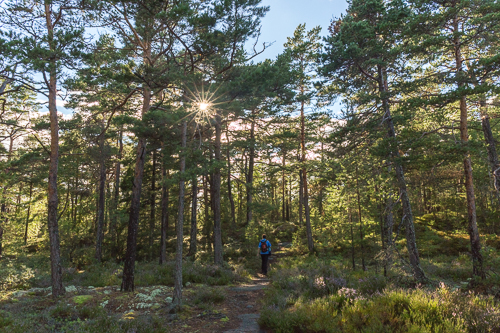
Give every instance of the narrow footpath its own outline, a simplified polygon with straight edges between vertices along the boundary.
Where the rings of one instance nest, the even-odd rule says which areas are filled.
[[[263,297],[265,288],[269,285],[269,279],[261,275],[253,279],[251,284],[241,285],[230,289],[229,306],[234,307],[237,313],[241,313],[236,317],[240,320],[240,324],[238,328],[228,330],[224,333],[266,333],[267,331],[260,328],[258,322],[260,309],[259,308],[259,300]],[[277,249],[269,259],[270,271],[283,254],[283,247],[289,246],[289,243],[278,243]]]

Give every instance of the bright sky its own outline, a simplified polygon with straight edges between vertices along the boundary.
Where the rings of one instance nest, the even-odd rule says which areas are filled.
[[[292,36],[294,31],[299,24],[306,23],[306,29],[309,30],[319,25],[322,29],[321,35],[324,36],[328,33],[328,27],[333,18],[338,18],[347,9],[347,0],[262,0],[262,6],[270,6],[270,10],[262,20],[261,36],[257,47],[257,51],[263,42],[270,43],[275,42],[271,46],[260,55],[253,60],[258,62],[267,58],[274,59],[283,49],[283,44],[287,41],[287,37]],[[64,101],[58,101],[58,111],[66,115],[70,115],[73,111],[63,107]],[[338,104],[332,107],[336,112],[339,108]],[[43,111],[47,112],[46,108],[42,108]]]

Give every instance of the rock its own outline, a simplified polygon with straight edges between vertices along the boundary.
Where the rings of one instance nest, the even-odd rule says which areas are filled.
[[[73,292],[77,292],[77,288],[76,287],[72,285],[72,286],[65,287],[66,292],[70,293]]]
[[[156,297],[162,293],[163,293],[163,290],[161,289],[156,289],[152,291],[150,295],[152,296],[150,297],[154,297],[152,298]]]
[[[172,303],[173,299],[172,297],[167,297],[165,300],[165,302],[170,303]]]
[[[140,302],[142,303],[137,303],[136,306],[137,309],[143,309],[150,308],[154,305],[150,303],[144,303]]]
[[[110,290],[104,290],[103,293],[107,295],[111,294],[112,291]]]
[[[95,289],[95,287],[93,286],[89,286],[86,288],[91,289]]]
[[[109,302],[109,300],[107,300],[103,302],[99,305],[102,307],[103,309]]]
[[[184,285],[187,287],[191,286],[191,284],[192,283],[188,282]]]
[[[137,298],[142,302],[149,302],[154,301],[154,297],[152,296],[151,296],[144,294],[140,293],[136,295],[136,299]]]
[[[247,308],[253,308],[253,306],[251,305],[247,305]]]
[[[24,296],[29,293],[29,291],[25,291],[21,290],[19,291],[17,291],[12,294],[13,297],[20,297]]]
[[[180,317],[176,314],[167,314],[166,316],[166,320],[168,321],[172,321],[180,319],[178,318]]]

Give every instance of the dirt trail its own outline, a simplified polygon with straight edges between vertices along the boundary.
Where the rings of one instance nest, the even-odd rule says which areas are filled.
[[[177,322],[175,331],[184,332],[211,333],[219,332],[230,333],[269,333],[269,331],[259,327],[258,321],[260,314],[260,301],[264,296],[265,290],[269,284],[269,279],[261,274],[257,275],[249,283],[227,288],[225,288],[226,300],[214,308],[214,310],[203,315]],[[271,271],[281,257],[285,256],[284,248],[289,246],[291,243],[278,243],[269,261]]]
[[[253,279],[251,284],[243,285],[231,288],[230,294],[228,302],[235,311],[234,314],[240,321],[239,327],[224,331],[226,333],[263,333],[268,331],[260,328],[258,324],[259,314],[259,300],[264,296],[264,289],[269,285],[269,279],[263,276],[258,277]],[[290,245],[287,243],[278,243],[277,249],[270,258],[269,264],[271,269],[283,255],[283,247]]]

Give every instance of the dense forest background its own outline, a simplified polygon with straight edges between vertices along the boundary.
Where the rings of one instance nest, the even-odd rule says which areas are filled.
[[[367,0],[350,0],[347,12],[326,27],[298,26],[278,57],[255,63],[254,58],[265,53],[268,44],[259,41],[260,20],[268,9],[257,0],[0,1],[0,208],[0,288],[5,291],[50,286],[53,297],[65,295],[67,284],[120,285],[121,291],[134,291],[137,285],[156,284],[153,272],[149,283],[141,271],[168,265],[168,283],[174,286],[169,312],[181,311],[186,268],[222,270],[213,280],[229,274],[252,275],[259,269],[254,257],[260,235],[265,232],[273,244],[290,243],[289,256],[310,262],[336,261],[324,266],[350,272],[358,280],[366,275],[383,279],[387,282],[408,288],[444,281],[486,296],[497,310],[500,252],[500,165],[497,148],[499,134],[500,4],[497,0]],[[262,324],[292,332],[293,324],[276,323],[290,305],[283,305]],[[300,265],[318,286],[316,271],[304,263],[288,262],[287,280]],[[320,38],[321,28],[329,30],[326,38]],[[332,104],[341,103],[341,111],[333,111]],[[487,323],[483,332],[497,327]],[[467,330],[474,326],[464,318]]]

